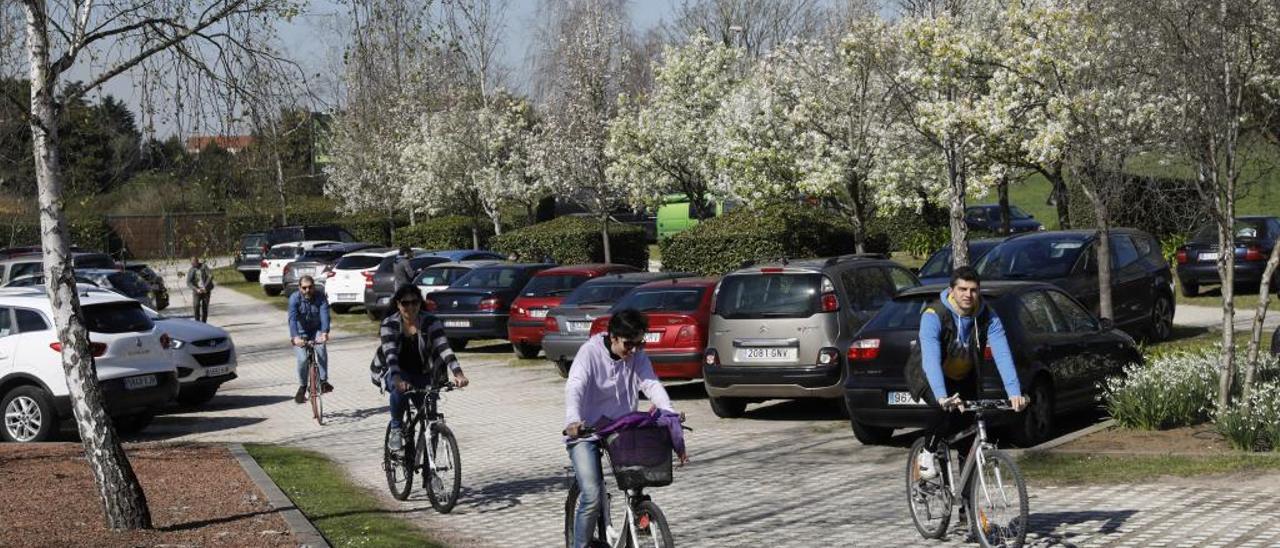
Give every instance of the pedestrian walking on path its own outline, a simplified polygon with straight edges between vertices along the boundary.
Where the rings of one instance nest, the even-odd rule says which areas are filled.
[[[192,256],[191,261],[191,267],[187,274],[186,280],[187,286],[191,289],[193,297],[193,317],[196,321],[207,322],[210,301],[212,291],[215,286],[211,270],[199,257]]]
[[[412,250],[408,245],[400,247],[399,256],[396,261],[393,268],[394,280],[394,289],[398,291],[401,287],[412,284],[416,275],[410,261],[413,254]]]

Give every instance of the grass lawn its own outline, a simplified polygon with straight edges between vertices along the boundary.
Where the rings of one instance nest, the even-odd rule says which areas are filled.
[[[273,297],[266,295],[258,282],[249,282],[244,280],[243,276],[232,267],[224,267],[213,270],[214,280],[218,287],[235,290],[241,293],[271,305],[280,310],[287,310],[288,302],[284,295]],[[361,310],[355,313],[339,314],[333,311],[330,315],[332,328],[356,334],[377,335],[379,324],[372,321]]]
[[[898,251],[890,253],[890,259],[908,268],[921,268],[929,256],[917,257],[908,252]]]
[[[1187,477],[1214,474],[1227,474],[1263,471],[1270,472],[1280,471],[1280,455],[1230,455],[1197,457],[1183,456],[1127,456],[1121,457],[1047,453],[1031,453],[1023,456],[1019,462],[1021,469],[1030,484],[1061,485],[1133,483],[1155,480],[1163,476]]]
[[[396,517],[394,512],[382,507],[375,496],[356,486],[332,461],[314,452],[280,446],[251,444],[245,446],[248,452],[298,508],[333,546],[390,547],[411,545],[435,547],[443,545],[434,541],[425,533],[409,524],[405,519]]]

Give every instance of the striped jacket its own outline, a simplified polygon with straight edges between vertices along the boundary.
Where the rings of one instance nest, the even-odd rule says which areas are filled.
[[[417,325],[423,341],[431,350],[429,355],[425,356],[424,365],[435,371],[443,363],[450,371],[459,372],[461,367],[455,355],[449,346],[442,323],[430,314],[421,311],[417,318]],[[393,382],[399,377],[399,343],[402,329],[401,314],[397,311],[383,319],[380,329],[381,350],[386,363],[386,376],[388,383]]]

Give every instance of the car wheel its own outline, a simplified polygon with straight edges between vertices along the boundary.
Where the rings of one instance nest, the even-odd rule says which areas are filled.
[[[893,432],[893,428],[868,425],[851,418],[850,422],[852,430],[856,439],[864,445],[883,445],[887,443],[891,440]]]
[[[1150,324],[1148,330],[1148,335],[1151,340],[1156,341],[1165,341],[1171,338],[1173,330],[1173,316],[1174,314],[1172,300],[1164,296],[1158,296],[1152,306]]]
[[[1197,283],[1180,282],[1180,290],[1183,297],[1191,298],[1199,296],[1199,287]]]
[[[193,406],[202,405],[209,402],[216,394],[219,386],[214,385],[195,388],[187,389],[180,392],[177,398],[178,402],[184,405]]]
[[[1030,404],[1022,414],[1021,420],[1013,426],[1014,430],[1012,434],[1015,442],[1022,447],[1032,447],[1049,440],[1053,433],[1055,404],[1053,392],[1049,383],[1043,380],[1037,380],[1031,391],[1030,398]]]
[[[282,288],[278,287],[263,286],[264,291],[266,295],[274,297],[274,296],[278,296],[282,293]]]
[[[556,366],[557,371],[562,378],[567,378],[569,374],[571,366],[571,362],[567,360],[561,359],[554,362]]]
[[[448,338],[448,343],[451,349],[456,352],[460,351],[466,348],[468,343],[468,339],[464,338]]]
[[[526,343],[513,343],[513,349],[516,356],[521,359],[533,359],[537,357],[541,349],[540,346]]]
[[[717,417],[724,418],[739,418],[744,414],[747,403],[746,399],[737,398],[709,397],[708,399],[713,412]]]
[[[352,305],[338,304],[331,305],[331,309],[335,312],[339,314],[344,314],[350,311]]]
[[[50,395],[42,389],[34,386],[19,386],[6,393],[0,403],[0,410],[3,414],[3,428],[0,428],[0,433],[5,441],[24,443],[49,441],[55,433],[58,421]]]
[[[242,274],[246,282],[259,282],[259,272],[246,271],[241,273]]]
[[[117,433],[123,436],[134,436],[140,433],[151,423],[155,416],[154,410],[130,415],[115,417],[113,419]]]

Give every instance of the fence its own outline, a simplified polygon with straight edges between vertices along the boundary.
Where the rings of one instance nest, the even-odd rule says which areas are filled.
[[[114,255],[138,258],[180,257],[221,255],[228,252],[232,247],[227,231],[228,225],[226,215],[221,213],[170,213],[157,215],[108,215],[105,220],[107,236],[106,250]]]

